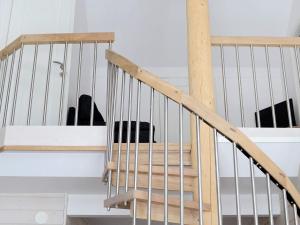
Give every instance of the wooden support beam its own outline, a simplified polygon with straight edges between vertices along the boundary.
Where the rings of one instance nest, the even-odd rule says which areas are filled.
[[[215,111],[215,107],[212,72],[211,47],[211,42],[209,18],[208,7],[208,0],[187,0],[187,16],[188,38],[188,55],[189,77],[189,89],[190,95],[194,98],[197,103],[201,103],[208,107],[210,110]],[[210,205],[211,207],[210,211],[204,213],[204,223],[207,225],[213,225],[218,224],[217,215],[217,197],[215,171],[214,156],[214,150],[213,129],[202,123],[200,130],[201,135],[200,137],[202,173],[202,198],[204,203]],[[195,170],[198,164],[197,160],[196,141],[196,134],[195,119],[194,116],[191,120],[191,142],[192,146],[191,150],[192,160],[192,164]],[[198,200],[198,182],[195,178],[194,185],[194,200]]]

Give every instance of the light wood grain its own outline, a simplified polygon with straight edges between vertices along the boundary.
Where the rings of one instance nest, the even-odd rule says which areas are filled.
[[[216,36],[211,38],[211,42],[213,46],[219,45],[230,46],[236,46],[234,45],[243,46],[251,46],[249,45],[258,46],[265,46],[276,47],[280,46],[289,47],[299,46],[300,44],[300,37],[248,37],[229,37],[223,36],[225,37],[218,37]]]
[[[110,62],[131,73],[132,76],[152,87],[157,91],[167,96],[178,103],[181,103],[186,108],[200,116],[206,123],[215,128],[243,149],[246,154],[250,156],[268,172],[274,180],[276,180],[281,186],[285,188],[296,204],[300,209],[300,195],[299,193],[291,181],[279,167],[254,143],[244,134],[238,129],[227,122],[221,117],[202,104],[197,102],[194,98],[183,93],[183,92],[157,77],[149,72],[146,72],[122,56],[110,50],[106,50],[106,57]],[[135,70],[130,70],[127,68],[135,68]],[[125,64],[125,68],[121,66]]]
[[[213,79],[212,66],[211,40],[209,14],[208,0],[186,0],[187,10],[187,25],[188,29],[187,33],[188,41],[188,60],[189,82],[189,95],[193,97],[197,103],[203,104],[213,112],[215,112],[214,81]],[[204,220],[206,225],[218,225],[216,189],[216,177],[214,159],[214,145],[212,128],[202,123],[201,128],[200,138],[202,181],[202,198],[204,202],[209,202],[211,205],[211,211],[204,213]],[[191,153],[192,165],[194,169],[198,169],[197,137],[195,123],[196,125],[196,120],[194,116],[190,114],[191,133],[190,137],[191,143]],[[194,179],[194,187],[193,196],[195,201],[199,201],[199,190],[198,179]]]
[[[168,171],[168,190],[175,191],[180,191],[180,178],[179,180],[180,172],[178,166],[169,166]],[[162,190],[164,189],[164,166],[152,166],[152,188]],[[184,192],[190,192],[193,190],[193,186],[194,180],[197,176],[197,172],[189,166],[184,168]],[[138,188],[148,188],[148,179],[149,165],[139,165],[138,170]],[[116,173],[117,175],[117,165],[114,163],[108,163],[106,170],[112,170],[112,183],[115,187],[117,178]],[[128,180],[129,187],[134,187],[134,164],[129,165],[129,182]],[[126,168],[124,164],[120,168],[120,182],[119,184],[121,187],[125,185],[125,174]]]
[[[118,205],[118,208],[128,208],[130,205],[132,215],[133,206],[132,201],[134,199],[138,200],[137,201],[137,218],[142,219],[147,219],[148,192],[144,191],[129,191],[129,192],[118,195],[109,199],[105,200],[104,205],[106,207],[110,207],[112,208]],[[152,199],[151,203],[152,207],[151,220],[160,221],[164,221],[164,196],[160,194],[156,194],[152,193]],[[198,203],[194,201],[184,201],[184,224],[198,224],[199,211],[198,208]],[[180,200],[178,196],[169,196],[168,201],[168,216],[169,222],[175,223],[179,223],[180,219]],[[211,207],[207,204],[204,204],[203,207],[204,212],[209,211]],[[128,202],[125,207],[124,202]]]
[[[3,49],[0,52],[0,59],[2,59],[6,57],[12,53],[13,51],[19,49],[22,45],[44,44],[48,44],[52,43],[56,44],[71,43],[81,43],[79,42],[88,43],[92,43],[96,42],[101,43],[113,43],[115,39],[114,34],[113,32],[100,32],[96,33],[67,33],[45,34],[28,34],[22,35],[8,45]]]

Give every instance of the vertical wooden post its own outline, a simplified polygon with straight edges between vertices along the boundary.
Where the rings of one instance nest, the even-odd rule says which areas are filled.
[[[213,85],[211,50],[211,42],[209,18],[208,5],[208,0],[187,0],[188,51],[189,81],[189,87],[190,95],[195,98],[195,100],[207,106],[213,111],[215,110],[214,92]],[[201,135],[200,139],[201,143],[202,180],[202,193],[203,202],[211,206],[211,210],[204,213],[204,225],[214,225],[218,224],[217,207],[217,199],[214,150],[213,130],[202,123],[200,129]],[[193,167],[197,169],[196,134],[194,117],[191,120],[191,132],[192,138],[191,142],[192,146],[192,159]],[[197,180],[194,181],[194,200],[198,199],[198,189]]]

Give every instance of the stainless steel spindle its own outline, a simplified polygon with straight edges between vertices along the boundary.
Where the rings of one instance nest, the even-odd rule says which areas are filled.
[[[1,86],[0,99],[0,113],[1,111],[2,105],[3,105],[2,103],[4,91],[5,83],[6,83],[7,73],[8,62],[9,56],[7,56],[5,60],[5,63],[4,68],[2,73],[3,73]]]
[[[218,132],[215,128],[214,130],[214,143],[215,157],[216,175],[217,192],[218,210],[218,224],[221,225],[223,224],[222,217],[222,207],[220,187],[220,177],[219,164],[219,160],[218,143]]]
[[[224,50],[223,45],[220,45],[221,59],[222,69],[222,73],[223,89],[224,106],[225,108],[225,118],[228,122],[229,119],[228,112],[228,106],[227,93],[226,76],[225,62],[224,55]]]
[[[147,224],[150,225],[151,225],[151,221],[152,203],[152,166],[153,148],[153,122],[154,104],[154,90],[155,89],[151,88],[150,97],[150,122],[149,147],[149,159],[148,164],[149,162],[148,168],[149,166],[148,173],[148,209],[147,214],[148,212],[147,219]]]
[[[30,89],[29,103],[28,107],[27,120],[27,125],[30,125],[31,119],[32,106],[34,90],[35,81],[36,69],[37,61],[38,49],[39,45],[37,44],[35,45],[34,58],[32,72],[31,82]]]
[[[120,110],[120,114],[119,118],[120,118],[119,124],[118,143],[118,152],[117,163],[117,167],[116,186],[116,195],[118,195],[119,194],[120,176],[121,156],[122,146],[123,126],[123,117],[124,105],[124,101],[125,93],[124,95],[125,89],[125,79],[126,73],[124,70],[121,79],[121,99]]]
[[[251,157],[249,158],[250,164],[250,173],[251,179],[252,193],[253,209],[254,221],[254,225],[258,225],[258,221],[257,206],[256,193],[255,182],[254,165],[253,158]]]
[[[166,95],[164,98],[164,225],[168,225],[168,98]]]
[[[107,164],[110,158],[110,133],[111,125],[110,121],[111,113],[111,105],[112,101],[111,97],[112,81],[112,71],[113,65],[109,62],[108,61],[107,68],[107,81],[106,106],[106,117],[107,135],[107,143],[106,160]]]
[[[179,137],[180,155],[179,153],[180,159],[180,224],[183,225],[184,225],[184,166],[183,161],[184,163],[183,154],[183,107],[181,103],[179,106]]]
[[[112,91],[111,96],[112,94],[111,115],[111,119],[110,139],[110,148],[109,146],[110,151],[109,158],[109,162],[112,162],[113,153],[114,141],[115,120],[116,115],[115,114],[116,110],[117,98],[118,80],[118,70],[117,66],[114,65],[113,67],[113,71],[112,76],[113,77],[112,84]],[[111,196],[112,180],[112,172],[113,171],[109,170],[108,187],[108,198],[112,197]]]
[[[63,110],[64,106],[65,90],[64,92],[65,86],[66,74],[67,66],[68,48],[68,44],[66,41],[64,51],[64,58],[63,62],[64,68],[62,78],[61,89],[60,98],[59,115],[58,123],[61,127],[63,120]]]
[[[53,48],[53,44],[51,41],[49,51],[48,63],[47,72],[46,84],[45,93],[44,101],[43,114],[43,121],[42,123],[44,127],[46,125],[47,117],[48,100],[49,92],[50,80],[51,70],[52,62]]]
[[[294,220],[294,224],[296,225],[299,225],[298,219],[297,206],[294,202],[293,207]]]
[[[266,176],[267,188],[268,203],[269,215],[270,225],[274,225],[273,213],[272,206],[272,200],[271,189],[270,185],[271,187],[270,180],[270,176],[267,172]]]
[[[83,44],[82,40],[80,43],[79,52],[79,60],[78,67],[77,80],[76,97],[76,102],[75,117],[75,121],[74,123],[76,127],[78,124],[78,120],[79,104],[79,98],[81,83],[81,78],[82,62],[83,45]]]
[[[283,83],[285,92],[285,96],[286,100],[288,114],[289,126],[291,127],[293,126],[292,122],[291,111],[289,100],[289,94],[287,80],[286,74],[286,70],[285,59],[283,50],[282,46],[280,46],[280,50],[281,62],[282,67]]]
[[[255,101],[256,108],[257,122],[258,127],[261,127],[261,123],[259,111],[259,103],[258,90],[256,74],[256,70],[255,57],[253,47],[253,45],[251,45],[250,48],[251,59],[252,67],[252,72],[254,85]]]
[[[19,56],[17,71],[16,79],[15,84],[14,95],[13,100],[12,111],[10,125],[14,125],[15,113],[16,109],[16,105],[18,93],[19,82],[21,70],[22,60],[24,45],[22,44],[20,49]]]
[[[283,189],[282,192],[283,192],[283,196],[284,210],[285,224],[288,225],[289,225],[289,217],[288,212],[287,197],[287,193],[285,189]]]
[[[130,157],[130,152],[131,134],[131,127],[132,101],[133,82],[133,78],[134,77],[130,76],[129,84],[129,88],[128,105],[128,114],[127,135],[126,152],[126,166],[125,183],[125,192],[128,192],[129,173]]]
[[[136,124],[136,128],[135,145],[135,153],[134,172],[134,191],[138,190],[137,189],[138,175],[138,164],[139,146],[139,142],[140,124],[140,114],[141,88],[141,81],[138,81],[137,100]],[[133,225],[136,225],[136,217],[137,203],[136,198],[134,198],[133,205]]]
[[[233,150],[234,168],[235,185],[236,195],[236,200],[237,218],[237,224],[240,225],[241,225],[241,219],[240,202],[239,184],[239,179],[238,163],[237,152],[237,148],[236,143],[233,143]]]
[[[240,108],[241,116],[241,121],[242,127],[245,127],[245,121],[244,110],[243,97],[243,93],[241,77],[240,60],[239,48],[238,45],[235,45],[236,60],[237,70],[238,79],[239,93]]]
[[[199,217],[199,225],[203,225],[203,212],[202,195],[202,174],[201,157],[200,140],[200,120],[199,116],[196,116],[196,136],[197,148],[197,152],[198,174],[198,199]]]
[[[93,69],[92,86],[92,93],[91,110],[90,121],[90,125],[93,126],[94,116],[94,107],[95,95],[96,81],[97,65],[97,58],[98,44],[96,41],[94,44],[94,54]]]
[[[265,53],[267,68],[268,80],[269,88],[270,100],[271,102],[272,116],[274,128],[278,127],[277,126],[276,120],[276,116],[274,104],[274,99],[273,92],[272,81],[270,65],[269,48],[266,44],[265,49]]]
[[[2,71],[3,73],[3,69],[5,62],[5,60],[3,59],[1,59],[0,64],[0,76],[1,78],[0,83],[3,82],[3,74]]]
[[[11,86],[13,74],[15,58],[16,50],[14,50],[12,57],[10,68],[8,84],[6,98],[4,111],[3,120],[2,126],[6,126],[6,119],[8,111],[8,108],[10,97]]]
[[[299,89],[300,87],[300,64],[299,57],[299,53],[298,49],[299,50],[297,46],[295,44],[294,49],[295,57],[296,61],[296,65],[297,69],[298,77]]]

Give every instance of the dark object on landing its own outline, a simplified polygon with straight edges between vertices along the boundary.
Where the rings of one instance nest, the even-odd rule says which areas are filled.
[[[140,122],[139,141],[139,143],[149,143],[150,139],[150,123],[146,122]],[[133,143],[135,142],[136,134],[136,121],[131,121],[131,123],[130,142]],[[128,121],[123,121],[122,138],[122,143],[126,143],[127,141],[127,135]],[[119,132],[119,128],[120,122],[118,121],[116,122],[115,123],[114,138],[114,142],[117,143],[118,143]],[[154,137],[155,131],[155,126],[153,126],[153,143],[155,143]]]
[[[91,96],[87,95],[81,95],[79,99],[78,122],[78,126],[86,126],[90,125],[91,107]],[[139,143],[149,143],[150,137],[149,138],[150,130],[150,124],[147,122],[140,122]],[[95,103],[94,103],[94,111],[93,126],[102,126],[106,125],[104,120]],[[74,107],[70,107],[68,111],[67,122],[67,126],[75,126],[75,115],[76,111]],[[133,143],[135,142],[136,134],[136,121],[131,121],[131,131],[130,142]],[[128,122],[123,120],[122,139],[122,143],[127,142],[127,130]],[[114,142],[117,143],[119,134],[119,124],[121,124],[117,121],[115,122],[114,137]],[[154,139],[155,128],[153,125],[153,142],[155,142]]]
[[[86,125],[90,125],[91,111],[91,96],[87,95],[81,95],[79,99],[78,121],[78,125],[82,125],[82,126]],[[93,125],[103,126],[106,125],[106,124],[102,116],[95,103],[93,103],[94,105],[94,112]],[[67,121],[67,125],[70,126],[75,125],[75,115],[76,111],[74,107],[70,107],[68,111]]]
[[[276,126],[280,128],[289,127],[289,121],[288,114],[287,103],[288,102],[284,101],[274,105],[275,110]],[[260,119],[261,123],[261,127],[274,127],[272,113],[272,107],[268,107],[259,111]],[[293,99],[289,99],[290,110],[291,112],[292,126],[296,126],[295,115],[294,116]],[[257,114],[255,111],[255,117],[256,125],[258,128]]]

